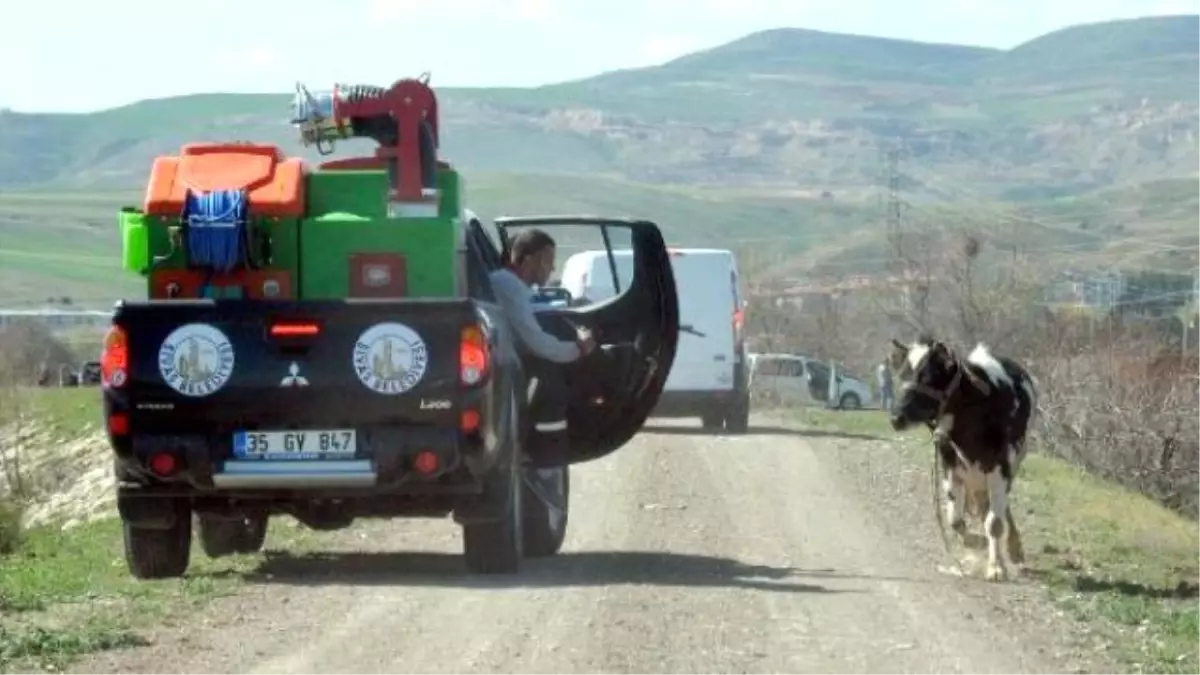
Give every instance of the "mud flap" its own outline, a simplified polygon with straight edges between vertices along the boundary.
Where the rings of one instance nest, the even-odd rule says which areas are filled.
[[[513,480],[521,480],[515,474],[521,445],[513,439],[519,432],[516,398],[512,398],[512,409],[505,446],[500,449],[498,458],[489,474],[483,480],[483,489],[480,494],[462,499],[454,509],[453,521],[461,525],[493,522],[503,519],[509,514],[514,491],[510,485]]]
[[[117,510],[122,521],[134,527],[143,529],[166,530],[173,528],[177,517],[177,509],[169,508],[178,498],[139,495],[137,491],[119,488],[117,498]]]
[[[491,522],[503,519],[509,513],[513,490],[509,483],[513,478],[511,468],[498,468],[485,479],[482,493],[462,500],[453,511],[453,521],[461,525]]]

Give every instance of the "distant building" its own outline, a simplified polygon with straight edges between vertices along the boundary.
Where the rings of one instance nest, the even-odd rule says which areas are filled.
[[[1149,319],[1167,317],[1194,302],[1200,290],[1200,275],[1154,270],[1143,270],[1135,272],[1083,273],[1069,271],[1062,274],[1046,289],[1045,304],[1060,311],[1100,315],[1114,312],[1126,318]]]

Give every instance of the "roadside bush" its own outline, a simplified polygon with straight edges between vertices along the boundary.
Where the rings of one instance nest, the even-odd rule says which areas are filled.
[[[10,386],[35,385],[53,375],[55,381],[62,366],[73,368],[77,359],[70,349],[46,327],[33,321],[16,323],[0,330],[0,374],[1,382]]]
[[[20,443],[20,421],[19,402],[13,388],[0,382],[0,556],[15,551],[20,542],[25,501],[28,495],[26,472],[21,464]]]
[[[23,535],[22,523],[24,515],[24,509],[18,499],[11,495],[0,495],[0,555],[7,555],[16,551],[20,546]]]
[[[1200,516],[1200,365],[1162,321],[1106,315],[1063,316],[1041,302],[1048,272],[1013,250],[989,252],[987,232],[930,227],[893,251],[896,263],[889,277],[850,291],[835,278],[826,283],[808,280],[800,303],[796,292],[753,298],[746,318],[758,351],[792,351],[841,362],[870,381],[873,366],[885,357],[889,339],[911,340],[920,332],[928,332],[965,353],[978,341],[1027,365],[1037,382],[1039,401],[1033,431],[1035,447],[1140,492],[1193,519]]]
[[[1083,350],[1069,346],[1034,360],[1030,365],[1037,376],[1042,397],[1036,431],[1040,449],[1152,497],[1172,509],[1197,517],[1200,502],[1200,391],[1197,359],[1137,331],[1123,330],[1111,340],[1091,340]]]
[[[24,388],[38,383],[49,370],[71,362],[71,353],[49,330],[35,323],[21,323],[0,331],[0,555],[14,552],[21,543],[25,507],[33,496],[34,487],[38,481],[23,460],[29,410]]]

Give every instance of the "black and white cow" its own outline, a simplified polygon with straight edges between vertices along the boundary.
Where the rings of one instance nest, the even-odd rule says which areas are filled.
[[[995,355],[983,344],[978,344],[964,360],[945,344],[924,335],[908,346],[893,339],[892,364],[897,374],[898,391],[890,422],[895,430],[902,431],[914,425],[928,425],[933,431],[935,449],[940,453],[945,472],[941,481],[947,520],[960,538],[966,534],[965,513],[982,519],[988,540],[988,563],[986,575],[989,580],[1005,580],[1004,548],[1011,563],[1020,564],[1025,560],[1020,537],[1007,500],[1026,450],[1026,439],[1036,401],[1035,382],[1023,366],[1008,357]]]

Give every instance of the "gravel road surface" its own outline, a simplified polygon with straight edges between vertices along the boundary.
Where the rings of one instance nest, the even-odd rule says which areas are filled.
[[[248,672],[252,673],[397,672],[995,672],[1068,672],[1088,669],[1064,622],[1029,581],[997,585],[937,572],[946,557],[932,519],[927,470],[902,465],[889,442],[796,428],[777,419],[757,418],[747,436],[714,436],[700,432],[698,423],[653,420],[643,434],[613,456],[573,468],[570,532],[561,556],[528,562],[519,578],[470,577],[462,569],[459,529],[448,520],[369,521],[323,537],[321,556],[291,556],[275,551],[237,595],[219,599],[187,622],[158,628],[149,647],[99,654],[76,666],[77,672]]]

